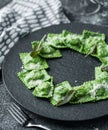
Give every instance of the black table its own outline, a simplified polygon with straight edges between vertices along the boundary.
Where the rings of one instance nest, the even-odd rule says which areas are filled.
[[[103,117],[96,119],[86,121],[68,122],[58,121],[45,118],[37,115],[33,115],[33,114],[27,111],[32,118],[38,123],[39,123],[43,124],[47,126],[53,130],[108,130],[108,117],[107,115]],[[7,108],[10,103],[14,101],[10,96],[5,88],[3,83],[2,82],[2,75],[0,70],[0,130],[27,130],[25,129],[29,130],[28,128],[24,128],[19,125],[8,112],[7,109]],[[3,0],[5,1],[0,0],[0,8],[2,7],[9,2],[11,1],[9,0]],[[66,12],[66,9],[65,12],[66,14],[70,20],[74,20],[74,19],[70,13],[71,12]],[[30,130],[34,130],[34,128],[30,128]],[[64,0],[61,1],[64,2]]]

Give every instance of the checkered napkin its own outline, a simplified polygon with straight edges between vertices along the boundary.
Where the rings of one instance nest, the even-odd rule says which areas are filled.
[[[6,55],[19,39],[19,38],[24,36],[29,33],[45,27],[47,27],[56,24],[64,23],[68,23],[69,21],[63,13],[62,9],[62,5],[60,1],[58,0],[14,0],[6,6],[0,10],[0,67],[1,69],[1,65]]]

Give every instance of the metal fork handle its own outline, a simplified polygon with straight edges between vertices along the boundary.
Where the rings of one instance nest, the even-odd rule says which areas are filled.
[[[40,124],[35,124],[29,123],[25,126],[28,127],[33,127],[40,128],[44,130],[52,130],[47,127]]]

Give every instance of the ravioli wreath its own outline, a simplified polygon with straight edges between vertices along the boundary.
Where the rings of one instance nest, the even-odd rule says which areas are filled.
[[[89,102],[93,102],[101,100],[106,99],[108,98],[108,46],[106,42],[105,41],[105,34],[103,34],[86,30],[83,30],[82,34],[77,34],[70,32],[66,30],[63,30],[62,33],[58,34],[49,33],[46,37],[47,38],[43,37],[41,41],[33,41],[32,44],[33,51],[28,53],[20,53],[20,58],[22,62],[23,66],[23,67],[22,71],[18,73],[18,76],[28,89],[32,89],[33,91],[33,95],[40,98],[48,98],[52,104],[52,105],[57,106],[59,106],[68,103],[73,104],[77,104]],[[60,51],[61,48],[69,48],[87,56],[89,55],[93,56],[97,58],[102,62],[101,66],[95,67],[95,80],[85,82],[80,86],[71,86],[71,84],[67,81],[65,81],[61,83],[55,85],[53,82],[53,77],[48,74],[46,70],[49,67],[46,61],[47,58],[57,58],[62,57],[62,55]]]

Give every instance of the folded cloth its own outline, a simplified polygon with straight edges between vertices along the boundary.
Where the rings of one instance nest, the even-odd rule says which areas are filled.
[[[15,44],[19,39],[19,38],[24,36],[27,34],[42,28],[50,26],[56,24],[64,23],[68,23],[70,22],[64,14],[62,9],[62,5],[60,1],[58,0],[13,0],[13,1],[4,7],[0,10],[0,69],[5,56]]]

